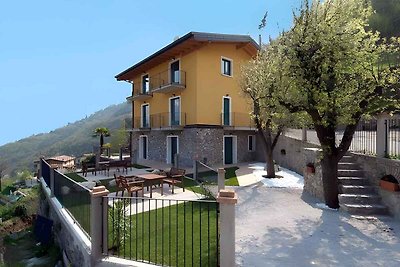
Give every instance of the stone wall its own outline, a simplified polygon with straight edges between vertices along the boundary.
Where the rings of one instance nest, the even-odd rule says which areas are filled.
[[[202,161],[211,166],[223,165],[223,135],[233,135],[237,136],[237,156],[238,162],[245,162],[254,161],[256,158],[256,152],[248,152],[248,135],[255,135],[254,131],[229,131],[225,130],[221,127],[185,127],[184,129],[179,131],[155,130],[144,132],[135,132],[132,136],[132,148],[135,153],[134,159],[138,156],[139,144],[139,139],[140,135],[148,135],[148,158],[151,160],[165,162],[167,157],[167,136],[174,135],[179,137],[179,165],[186,167],[192,167],[194,159]]]
[[[391,192],[381,189],[379,185],[379,181],[384,175],[389,174],[393,175],[400,183],[400,161],[391,159],[377,157],[368,155],[360,154],[353,153],[354,156],[357,162],[363,169],[371,185],[375,187],[376,191],[379,193],[382,198],[383,203],[387,206],[392,214],[398,219],[400,219],[400,192]]]
[[[63,250],[72,266],[90,266],[90,241],[83,232],[73,221],[69,215],[62,207],[55,197],[50,197],[50,190],[46,187],[42,186],[42,187],[44,197],[40,201],[39,215],[43,216],[52,220],[53,222],[53,232],[54,240],[59,247]],[[42,180],[42,185],[45,183]]]

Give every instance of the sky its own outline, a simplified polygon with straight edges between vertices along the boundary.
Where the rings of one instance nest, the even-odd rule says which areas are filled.
[[[123,103],[132,89],[128,83],[115,81],[114,76],[144,58],[170,43],[177,37],[192,31],[239,34],[250,34],[258,43],[258,35],[262,34],[263,41],[267,41],[269,36],[276,37],[281,30],[289,28],[292,23],[292,11],[300,5],[301,0],[287,0],[189,1],[167,1],[95,0],[89,1],[63,0],[15,0],[0,2],[0,145],[36,134],[50,131],[83,118],[110,105]],[[260,31],[258,27],[263,16],[268,10],[267,27]]]

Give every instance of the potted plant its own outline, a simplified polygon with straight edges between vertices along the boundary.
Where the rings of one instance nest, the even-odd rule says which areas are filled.
[[[313,163],[307,163],[306,168],[306,172],[310,174],[314,174],[315,172],[315,167]]]
[[[392,175],[386,175],[382,177],[380,181],[380,187],[385,190],[395,192],[393,191],[398,191],[400,190],[399,183],[396,178]]]

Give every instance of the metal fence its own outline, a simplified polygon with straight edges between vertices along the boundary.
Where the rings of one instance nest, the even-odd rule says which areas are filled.
[[[90,191],[86,188],[81,185],[58,171],[54,170],[54,195],[60,203],[74,218],[76,223],[85,231],[88,236],[90,236],[90,208],[91,198]]]
[[[385,141],[386,139],[385,146],[386,156],[390,158],[397,158],[397,160],[400,156],[400,118],[395,118],[397,119],[389,119],[385,121],[385,130],[386,128],[385,135]]]
[[[376,150],[377,125],[377,120],[374,118],[366,120],[361,120],[358,124],[355,133],[354,133],[352,142],[350,146],[349,150],[354,152],[372,155],[376,155],[377,151]],[[341,136],[343,136],[343,132],[341,132]]]
[[[217,202],[204,200],[177,200],[138,198],[118,197],[107,196],[108,210],[108,250],[109,254],[128,259],[143,262],[153,263],[164,266],[219,266],[219,206]]]

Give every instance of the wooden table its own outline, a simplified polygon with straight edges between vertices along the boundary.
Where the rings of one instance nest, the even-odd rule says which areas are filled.
[[[145,186],[150,186],[150,198],[152,198],[152,189],[153,185],[157,184],[161,184],[161,195],[163,195],[163,179],[167,178],[167,176],[150,173],[146,173],[144,174],[134,175],[138,178],[146,180],[145,181]]]

